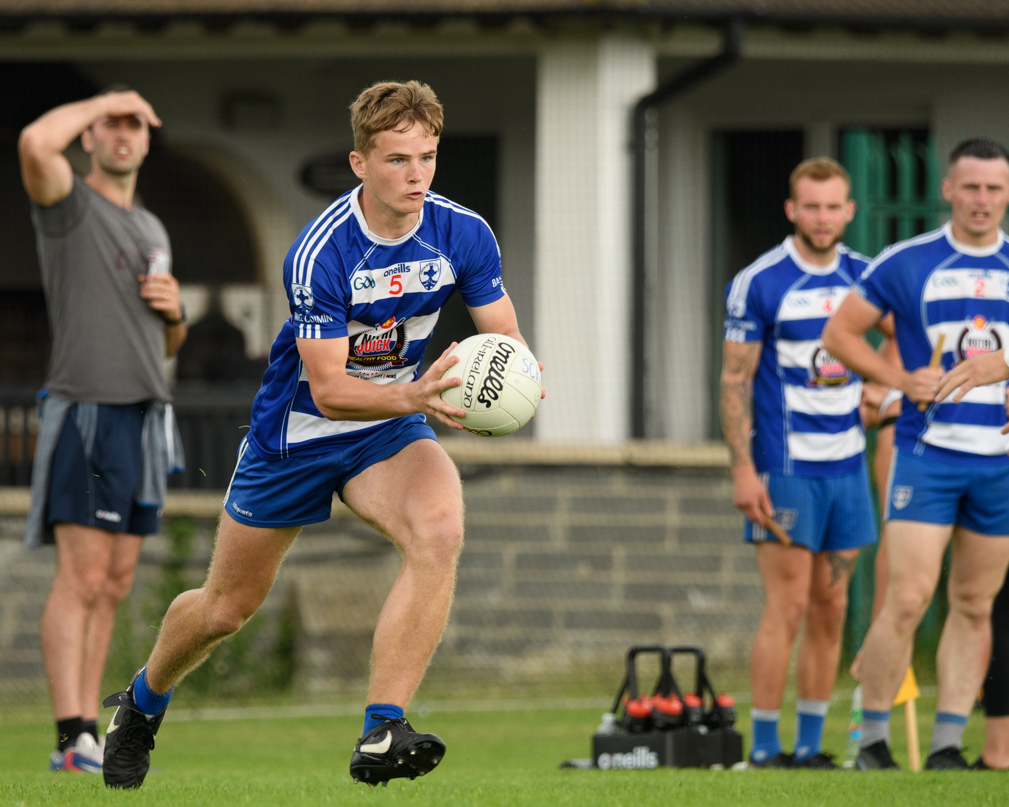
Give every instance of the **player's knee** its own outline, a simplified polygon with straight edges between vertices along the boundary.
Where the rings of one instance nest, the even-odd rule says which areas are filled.
[[[131,590],[134,578],[133,572],[131,571],[125,574],[111,576],[107,581],[102,595],[109,600],[116,606],[125,599]]]
[[[910,633],[916,629],[928,606],[931,599],[931,594],[915,588],[909,588],[901,591],[888,592],[886,606],[895,627],[899,633]]]
[[[134,580],[135,566],[120,568],[113,568],[107,576],[102,594],[106,598],[117,605],[124,600],[131,590]]]
[[[412,559],[436,566],[454,565],[462,548],[463,540],[463,526],[461,518],[455,513],[431,513],[423,522],[415,524],[409,539],[403,545],[404,551]]]
[[[107,582],[107,576],[103,570],[95,568],[93,569],[77,570],[71,575],[62,575],[57,577],[54,586],[63,588],[68,591],[81,607],[88,609],[93,608],[105,590]]]
[[[807,612],[809,605],[808,597],[797,594],[791,597],[779,600],[765,610],[765,615],[779,624],[789,637],[793,639],[797,636]]]
[[[258,604],[254,605],[250,602],[234,598],[229,599],[220,599],[214,602],[207,614],[207,626],[208,634],[214,638],[226,637],[238,632],[246,622],[257,610]]]
[[[986,625],[990,622],[992,607],[992,598],[974,591],[950,591],[949,604],[950,611],[956,613],[969,622],[981,625]]]
[[[824,628],[830,630],[839,630],[846,616],[848,601],[846,592],[842,587],[838,592],[832,592],[826,596],[815,598],[810,605],[808,619],[817,621]]]

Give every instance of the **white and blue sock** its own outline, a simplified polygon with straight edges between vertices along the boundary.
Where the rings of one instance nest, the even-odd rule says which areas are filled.
[[[149,716],[155,716],[166,708],[171,698],[174,687],[165,693],[157,693],[150,689],[147,679],[145,665],[133,683],[133,700],[140,711]]]
[[[362,736],[366,736],[374,727],[388,720],[393,720],[401,718],[405,715],[402,708],[392,704],[374,703],[366,707],[364,724]]]
[[[824,722],[829,706],[829,701],[799,699],[796,705],[797,710],[796,739],[794,757],[797,762],[802,762],[819,753],[821,749],[821,745]]]
[[[889,746],[890,736],[889,728],[890,710],[878,711],[863,709],[863,716],[862,731],[859,744],[859,748],[865,748],[881,740],[885,741]]]
[[[960,748],[964,729],[968,720],[968,716],[945,712],[937,712],[934,725],[929,754],[948,747]]]
[[[753,762],[759,765],[777,755],[782,751],[778,734],[778,725],[780,717],[780,710],[771,710],[751,709],[752,739],[752,745],[750,757]]]

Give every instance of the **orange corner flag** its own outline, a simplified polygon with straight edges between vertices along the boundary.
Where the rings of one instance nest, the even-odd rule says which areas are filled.
[[[908,701],[917,699],[920,695],[920,691],[912,668],[909,667],[894,701],[894,705],[900,705]]]

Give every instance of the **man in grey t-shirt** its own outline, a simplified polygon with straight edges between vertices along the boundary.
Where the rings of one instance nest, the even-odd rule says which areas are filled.
[[[113,91],[53,109],[24,129],[18,142],[23,182],[30,199],[53,342],[32,485],[33,508],[41,506],[44,526],[51,528],[57,550],[57,571],[41,622],[41,643],[57,727],[57,749],[49,758],[53,771],[101,772],[102,753],[96,725],[100,685],[117,607],[131,587],[142,536],[157,531],[159,506],[138,493],[149,489],[142,473],[153,465],[149,445],[152,413],[162,412],[169,397],[163,359],[176,353],[186,336],[185,316],[171,267],[170,241],[158,218],[134,203],[137,174],[150,146],[150,127],[161,125],[151,106],[134,91]],[[75,177],[63,152],[78,136],[91,159],[91,170],[84,180]]]

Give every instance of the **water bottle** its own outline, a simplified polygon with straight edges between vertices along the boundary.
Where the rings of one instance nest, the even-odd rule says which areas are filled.
[[[856,759],[858,755],[862,731],[863,714],[861,685],[859,683],[855,688],[852,694],[849,722],[847,732],[847,743],[843,767],[847,769],[854,768]]]
[[[616,715],[610,712],[602,714],[601,722],[596,731],[597,734],[614,734],[618,732],[618,725],[616,719]]]

